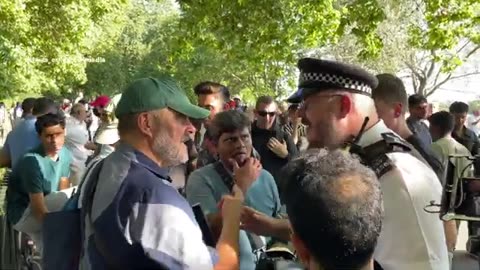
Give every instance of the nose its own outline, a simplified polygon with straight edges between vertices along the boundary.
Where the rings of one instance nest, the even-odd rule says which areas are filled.
[[[196,132],[197,130],[193,124],[190,120],[191,119],[188,119],[186,124],[186,128],[185,132],[188,134],[192,134]]]

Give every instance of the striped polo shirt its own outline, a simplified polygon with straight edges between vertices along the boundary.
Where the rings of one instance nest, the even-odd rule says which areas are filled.
[[[161,168],[154,162],[146,156],[128,145],[122,144],[113,153],[106,158],[101,169],[92,207],[91,219],[87,216],[84,222],[84,247],[80,265],[80,269],[92,270],[107,269],[107,263],[120,266],[124,269],[212,269],[216,259],[215,251],[206,246],[202,239],[202,233],[196,221],[192,210],[188,203],[171,184],[167,169]],[[101,243],[103,251],[107,253],[105,257],[100,254],[97,243]]]

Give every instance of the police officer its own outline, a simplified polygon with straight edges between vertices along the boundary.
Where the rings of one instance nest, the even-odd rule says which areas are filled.
[[[433,200],[440,202],[443,190],[433,170],[405,150],[386,153],[380,163],[375,164],[384,197],[385,219],[374,255],[375,259],[384,270],[448,270],[449,265],[445,234],[438,215],[426,213],[423,208]],[[357,136],[356,144],[365,149],[383,142],[387,133],[390,138],[401,140],[378,117],[371,94],[378,83],[375,77],[366,71],[358,67],[337,62],[308,58],[299,60],[298,66],[300,70],[299,89],[288,101],[293,103],[302,101],[300,111],[303,121],[308,125],[307,138],[312,149],[325,147],[335,149],[343,147],[353,136]],[[364,124],[364,133],[359,134]]]

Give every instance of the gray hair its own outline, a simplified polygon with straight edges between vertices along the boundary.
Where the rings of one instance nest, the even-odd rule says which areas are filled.
[[[309,149],[287,165],[282,174],[287,211],[294,231],[321,266],[327,269],[358,269],[366,265],[372,257],[381,229],[383,214],[382,194],[378,180],[374,172],[362,164],[358,159],[347,152],[340,150],[329,151],[325,149]]]

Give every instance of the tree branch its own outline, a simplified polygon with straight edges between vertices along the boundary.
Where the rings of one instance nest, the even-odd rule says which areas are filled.
[[[467,54],[464,59],[467,59],[475,53],[480,49],[480,45],[478,45],[475,47],[468,53]]]
[[[456,79],[468,77],[474,75],[478,75],[480,74],[480,70],[478,71],[467,73],[460,75],[451,77],[449,80],[456,80]]]

